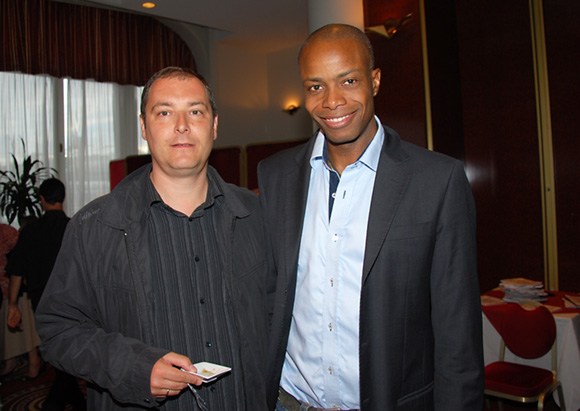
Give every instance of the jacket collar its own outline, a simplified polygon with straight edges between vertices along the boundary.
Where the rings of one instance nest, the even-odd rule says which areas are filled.
[[[134,223],[138,223],[149,216],[151,203],[160,199],[152,186],[149,176],[152,169],[152,164],[146,164],[122,180],[110,193],[101,211],[100,219],[106,224],[122,229]],[[232,185],[226,183],[212,166],[208,166],[207,170],[209,183],[208,194],[214,197],[212,203],[219,197],[223,197],[223,206],[227,208],[235,218],[242,218],[251,214],[247,207],[241,202],[235,193]],[[149,183],[157,199],[153,196],[151,190],[145,189]]]

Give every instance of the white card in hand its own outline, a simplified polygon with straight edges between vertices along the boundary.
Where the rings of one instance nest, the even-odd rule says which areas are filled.
[[[224,366],[207,362],[200,362],[193,365],[197,368],[197,372],[189,371],[182,368],[181,370],[190,373],[199,377],[203,379],[203,382],[210,382],[215,380],[219,376],[232,370],[230,369],[232,368]]]

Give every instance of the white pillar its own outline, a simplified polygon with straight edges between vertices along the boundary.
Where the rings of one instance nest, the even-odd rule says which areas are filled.
[[[363,0],[308,0],[309,33],[311,33],[322,26],[333,23],[343,23],[352,25],[364,31],[364,23]]]

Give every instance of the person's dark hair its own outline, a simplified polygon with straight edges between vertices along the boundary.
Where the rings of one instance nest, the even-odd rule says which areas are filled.
[[[147,82],[142,92],[140,109],[144,124],[146,117],[146,107],[149,97],[151,87],[156,80],[163,78],[176,78],[180,79],[197,78],[205,87],[210,104],[213,118],[217,117],[217,107],[211,87],[205,78],[200,74],[188,68],[174,67],[170,66],[163,69],[154,74]]]
[[[63,183],[59,180],[55,178],[50,178],[44,181],[43,181],[39,188],[39,193],[44,199],[47,203],[51,204],[60,203],[64,202],[65,196],[65,187]]]
[[[366,34],[356,27],[348,24],[329,24],[318,29],[309,35],[301,47],[298,56],[299,63],[304,50],[312,40],[328,40],[351,39],[357,41],[368,52],[367,56],[369,65],[369,69],[371,72],[374,68],[375,62],[374,52],[370,41]]]

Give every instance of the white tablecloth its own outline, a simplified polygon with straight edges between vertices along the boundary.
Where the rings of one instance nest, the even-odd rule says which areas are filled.
[[[580,313],[554,313],[557,329],[557,349],[558,359],[557,366],[558,373],[557,377],[562,385],[567,410],[576,411],[580,409]],[[499,334],[484,314],[483,316],[484,361],[486,365],[499,359],[500,344],[501,340]],[[525,360],[517,357],[506,348],[505,361],[527,364],[551,370],[551,352],[540,358],[533,360]],[[557,392],[552,393],[558,406],[559,400]]]

